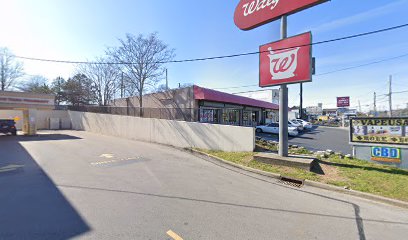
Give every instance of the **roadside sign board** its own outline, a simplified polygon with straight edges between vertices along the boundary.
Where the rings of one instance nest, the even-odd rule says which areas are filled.
[[[350,122],[350,141],[353,143],[373,143],[380,144],[403,145],[408,145],[408,118],[352,118]]]
[[[275,42],[260,46],[260,57],[259,86],[262,87],[274,86],[284,84],[290,84],[302,82],[307,82],[312,80],[312,49],[311,45],[312,41],[311,31],[303,34],[288,38]]]
[[[340,108],[346,107],[350,107],[350,97],[337,97],[337,107]]]
[[[373,161],[384,162],[397,163],[401,163],[401,150],[400,148],[382,147],[372,147],[371,150],[371,160]]]
[[[234,21],[237,27],[243,30],[249,30],[270,22],[278,19],[284,15],[294,14],[295,13],[305,9],[319,4],[329,0],[241,0],[236,8],[234,15]]]

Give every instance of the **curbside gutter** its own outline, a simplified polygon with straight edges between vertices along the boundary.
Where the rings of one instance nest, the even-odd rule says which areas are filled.
[[[366,193],[354,190],[345,189],[340,187],[318,182],[307,180],[304,180],[304,185],[323,189],[336,192],[343,193],[354,196],[374,201],[383,203],[408,209],[408,202],[401,201],[368,193]],[[231,162],[225,160],[207,153],[203,152],[193,149],[183,149],[186,151],[197,157],[206,157],[225,164],[244,170],[250,172],[264,176],[276,179],[280,179],[281,175],[279,174],[267,172],[260,170],[244,166]]]
[[[183,149],[186,151],[190,153],[195,156],[199,157],[203,157],[203,156],[231,166],[247,171],[261,175],[277,179],[280,179],[281,175],[279,174],[267,172],[260,170],[244,166],[231,162],[225,160],[207,153],[199,151],[200,150],[190,149]]]

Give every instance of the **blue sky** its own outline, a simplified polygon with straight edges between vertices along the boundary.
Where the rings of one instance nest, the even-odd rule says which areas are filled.
[[[241,31],[234,25],[233,14],[238,1],[222,0],[191,1],[183,0],[132,0],[12,0],[0,0],[0,46],[8,47],[17,55],[32,57],[83,61],[92,59],[103,54],[106,47],[118,45],[117,39],[124,37],[126,33],[139,34],[159,33],[159,37],[176,50],[176,59],[186,59],[257,51],[259,46],[279,39],[279,21],[271,23],[250,31]],[[408,23],[408,0],[358,0],[333,0],[288,17],[288,36],[311,30],[315,42],[397,25]],[[342,72],[314,77],[313,82],[304,85],[304,101],[306,106],[316,105],[321,102],[327,107],[335,107],[336,96],[351,96],[351,104],[357,107],[359,99],[364,111],[372,107],[374,90],[380,95],[386,93],[388,76],[393,73],[395,91],[408,90],[408,56],[395,60]],[[317,62],[317,74],[388,58],[408,53],[408,27],[390,32],[339,42],[314,46],[313,54]],[[230,87],[258,84],[258,55],[237,58],[189,63],[168,64],[170,85],[175,88],[178,83],[191,83],[210,88],[227,88],[222,91],[231,92],[239,92],[259,89],[258,87],[234,88]],[[24,61],[26,73],[33,75],[40,74],[52,79],[60,75],[66,78],[74,74],[75,66],[64,64]],[[289,89],[290,106],[297,105],[299,101],[299,85],[291,85]],[[408,102],[408,95],[396,94],[394,100],[394,107],[404,107]],[[386,109],[385,96],[381,96],[378,104],[380,109]]]

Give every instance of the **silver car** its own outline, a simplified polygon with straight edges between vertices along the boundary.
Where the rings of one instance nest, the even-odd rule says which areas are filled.
[[[259,133],[266,133],[279,134],[279,123],[269,123],[271,124],[261,126],[257,126],[256,128],[256,132]],[[288,135],[291,136],[298,136],[299,132],[297,131],[297,127],[290,127],[289,125],[288,130]]]

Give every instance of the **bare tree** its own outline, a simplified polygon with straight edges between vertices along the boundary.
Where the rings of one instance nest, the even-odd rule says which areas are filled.
[[[158,37],[156,33],[155,33],[145,37],[142,35],[136,36],[129,34],[127,34],[125,39],[119,39],[121,44],[119,47],[108,50],[108,54],[117,62],[121,63],[126,82],[126,91],[130,94],[138,94],[140,110],[140,114],[142,115],[143,100],[143,95],[148,88],[154,89],[155,85],[162,80],[165,72],[164,64],[174,58],[174,49],[169,49],[168,45],[161,41]]]
[[[87,77],[91,82],[93,91],[95,91],[96,99],[100,106],[104,106],[108,105],[111,100],[113,100],[116,89],[120,88],[119,80],[121,76],[120,71],[115,65],[110,64],[110,60],[106,58],[98,58],[96,62],[91,64],[83,64],[78,67],[78,72],[87,76]]]
[[[43,76],[39,75],[36,75],[31,77],[27,80],[23,82],[16,86],[16,88],[22,91],[26,92],[39,93],[48,94],[52,94],[53,92],[49,84],[48,83],[48,79]]]
[[[164,92],[169,90],[167,86],[165,85],[167,84],[161,84],[157,86],[152,92]]]
[[[6,48],[0,48],[0,90],[3,91],[7,90],[12,87],[14,86],[15,80],[24,75],[23,70],[23,64],[20,62],[15,60],[15,58],[11,52]]]

